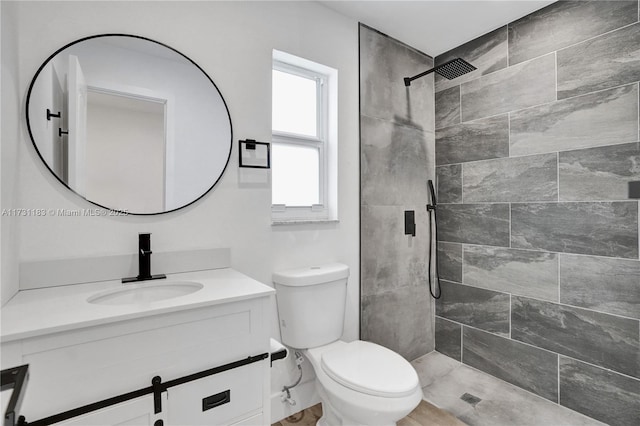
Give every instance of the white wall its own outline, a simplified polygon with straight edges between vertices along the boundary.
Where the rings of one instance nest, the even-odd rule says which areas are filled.
[[[95,217],[37,217],[16,219],[17,239],[9,249],[17,254],[15,258],[3,257],[3,279],[5,267],[15,268],[17,262],[45,259],[132,253],[136,250],[138,231],[152,231],[154,250],[165,251],[212,247],[231,247],[232,267],[262,282],[270,283],[271,271],[322,262],[342,261],[351,267],[345,334],[345,339],[355,339],[358,333],[359,267],[359,230],[358,53],[357,23],[313,2],[15,2],[3,2],[3,45],[5,37],[5,21],[12,17],[17,33],[18,53],[9,60],[17,60],[17,99],[2,97],[2,117],[20,119],[20,138],[6,138],[3,124],[3,205],[6,182],[16,194],[16,206],[27,208],[89,208],[93,207],[62,186],[41,163],[28,138],[24,123],[24,101],[29,83],[40,64],[59,47],[78,38],[99,33],[127,33],[145,36],[169,45],[185,54],[201,66],[216,83],[228,104],[233,123],[234,145],[229,167],[216,188],[203,199],[185,209],[160,216],[107,218]],[[277,49],[339,69],[339,223],[272,227],[270,217],[270,187],[242,184],[237,166],[237,140],[248,138],[269,141],[271,132],[271,67],[272,49]],[[274,377],[273,389],[279,389],[293,375],[283,372]],[[2,290],[9,292],[16,286],[15,279],[2,280]],[[8,151],[17,153],[17,162],[4,161],[5,143]],[[294,412],[311,402],[299,400]],[[7,174],[18,175],[10,183],[4,179]],[[273,332],[277,337],[277,323],[274,317]]]
[[[4,9],[0,12],[1,44],[0,52],[1,60],[0,78],[1,82],[0,132],[0,209],[10,209],[16,207],[15,199],[18,191],[15,184],[20,170],[16,167],[18,152],[25,149],[22,140],[25,127],[20,121],[21,90],[18,86],[19,69],[18,64],[17,27],[15,23],[17,18],[13,11],[6,11]],[[0,304],[5,304],[18,290],[18,259],[17,248],[18,244],[16,228],[19,221],[14,217],[3,214],[0,218],[0,284]]]

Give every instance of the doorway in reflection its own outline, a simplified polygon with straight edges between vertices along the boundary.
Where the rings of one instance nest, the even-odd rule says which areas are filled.
[[[165,136],[165,103],[161,100],[130,96],[122,93],[111,93],[89,89],[87,100],[86,176],[85,196],[90,199],[96,199],[115,209],[137,211],[161,211],[165,209],[166,197],[166,184],[165,173],[166,141]],[[135,191],[122,191],[122,188],[135,188]]]

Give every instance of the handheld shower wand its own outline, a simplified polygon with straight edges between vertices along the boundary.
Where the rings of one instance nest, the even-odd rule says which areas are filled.
[[[437,240],[438,242],[437,231],[437,222],[436,209],[437,205],[434,186],[432,180],[427,180],[431,199],[431,204],[427,204],[426,207],[429,217],[429,223],[430,237],[428,253],[428,281],[430,294],[435,299],[439,299],[441,296],[441,290],[439,272],[438,263]],[[433,277],[435,280],[435,290],[432,281],[432,260],[434,263],[435,276]]]
[[[437,203],[436,200],[434,185],[432,180],[428,180],[428,185],[430,193],[431,200],[433,204],[428,204],[426,205],[427,211],[435,211]]]

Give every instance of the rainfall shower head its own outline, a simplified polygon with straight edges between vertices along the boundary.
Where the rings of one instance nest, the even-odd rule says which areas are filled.
[[[459,57],[454,59],[436,67],[412,77],[403,78],[406,87],[410,86],[412,80],[420,78],[433,72],[435,72],[450,80],[451,80],[477,69],[475,67]]]

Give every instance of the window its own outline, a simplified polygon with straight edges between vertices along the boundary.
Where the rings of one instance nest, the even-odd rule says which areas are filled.
[[[272,216],[274,223],[283,222],[319,220],[337,220],[336,190],[336,165],[337,70],[282,52],[274,51],[272,77]]]

